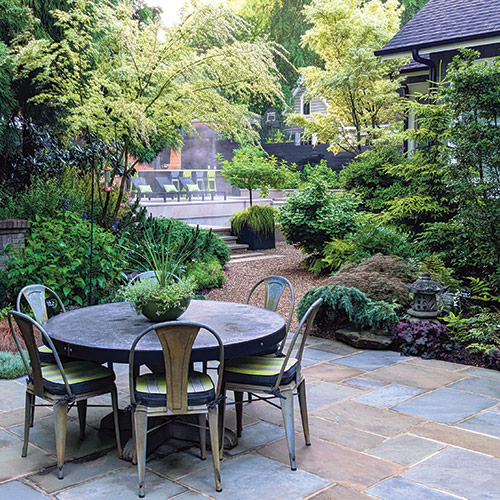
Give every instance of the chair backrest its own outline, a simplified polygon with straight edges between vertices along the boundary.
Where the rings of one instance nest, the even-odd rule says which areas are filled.
[[[71,389],[58,354],[52,341],[41,325],[30,317],[17,311],[9,311],[9,326],[30,379],[33,383],[35,395],[42,396],[45,391],[43,381],[41,369],[41,362],[33,328],[36,327],[41,333],[44,343],[51,349],[65,385],[68,397],[72,395]],[[29,360],[27,360],[14,327],[13,318],[18,327],[29,355]]]
[[[276,311],[280,300],[287,286],[290,290],[290,309],[286,325],[287,334],[293,317],[293,313],[295,304],[295,295],[292,284],[285,278],[281,276],[268,276],[258,281],[251,289],[247,297],[246,302],[248,304],[255,290],[263,283],[265,287],[264,309],[265,308],[275,312]]]
[[[136,188],[141,185],[148,185],[148,184],[144,178],[140,177],[131,177],[131,180],[133,184]]]
[[[161,188],[161,189],[165,190],[165,187],[163,186],[175,186],[175,184],[173,182],[171,177],[167,176],[163,177],[162,175],[161,177],[157,177],[156,180],[159,185]]]
[[[129,282],[127,283],[126,288],[129,288],[135,281],[140,280],[140,281],[145,280],[154,280],[158,283],[158,279],[155,271],[146,271],[138,274],[131,278]]]
[[[162,346],[164,360],[166,385],[165,406],[174,413],[185,413],[188,409],[188,392],[189,376],[191,365],[191,353],[194,342],[201,329],[205,329],[217,340],[219,347],[220,374],[224,370],[224,347],[221,339],[217,333],[209,327],[200,323],[176,321],[154,324],[139,334],[132,344],[129,359],[129,382],[132,405],[136,403],[135,399],[134,362],[136,348],[139,342],[145,335],[154,330]],[[220,396],[222,384],[222,377],[219,377],[216,388],[215,399]]]
[[[282,367],[276,382],[274,386],[274,390],[277,390],[280,384],[288,361],[291,356],[302,328],[304,328],[301,341],[296,353],[295,357],[298,361],[298,365],[297,367],[299,380],[300,378],[301,362],[306,340],[309,334],[317,314],[323,302],[322,297],[312,304],[302,318],[298,326],[290,344],[286,355],[283,359]]]
[[[207,190],[210,191],[215,191],[217,190],[216,179],[216,171],[212,171],[208,170],[206,174],[207,176]]]
[[[62,312],[66,312],[65,308],[60,298],[55,291],[41,284],[35,284],[33,285],[29,285],[23,288],[18,294],[16,302],[16,310],[21,313],[22,297],[26,300],[30,307],[37,322],[43,325],[48,320],[47,301],[47,295],[52,296],[60,307]]]

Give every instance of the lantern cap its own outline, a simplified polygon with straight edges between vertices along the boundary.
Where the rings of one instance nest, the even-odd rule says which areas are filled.
[[[444,291],[449,287],[444,287],[438,282],[431,279],[429,274],[425,273],[424,275],[406,288],[412,293],[429,294],[436,294]]]

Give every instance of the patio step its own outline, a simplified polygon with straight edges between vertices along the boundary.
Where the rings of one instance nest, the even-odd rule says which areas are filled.
[[[239,253],[231,256],[232,259],[239,260],[239,259],[253,257],[260,256],[264,255],[264,254],[260,252],[255,252],[251,251],[247,253]]]
[[[235,254],[236,254],[248,251],[249,247],[248,244],[241,244],[234,242],[233,243],[229,243],[227,244],[231,252],[231,257]]]

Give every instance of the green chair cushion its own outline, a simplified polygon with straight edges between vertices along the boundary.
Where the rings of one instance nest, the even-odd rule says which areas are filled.
[[[191,192],[200,192],[200,189],[198,185],[194,184],[187,184],[188,191]]]
[[[55,363],[55,359],[53,353],[53,351],[48,347],[44,345],[42,345],[38,347],[39,356],[42,363]]]
[[[178,190],[177,189],[175,185],[171,184],[164,184],[163,187],[165,191],[165,192],[170,193],[177,193]]]
[[[79,394],[103,389],[110,386],[115,381],[115,375],[113,371],[109,369],[94,363],[86,361],[71,361],[62,364],[72,391],[75,394]],[[44,385],[47,391],[53,394],[66,394],[66,388],[61,374],[56,364],[49,364],[42,367],[42,374]]]
[[[247,356],[227,361],[224,370],[224,381],[253,385],[261,385],[272,386],[276,381],[285,359],[284,357]],[[282,379],[281,384],[287,384],[293,380],[296,373],[298,361],[294,358],[290,358],[287,363]]]
[[[153,192],[151,186],[147,185],[139,185],[138,187],[139,191],[143,194],[151,193]]]
[[[137,377],[136,381],[135,396],[137,404],[156,407],[165,407],[166,403],[166,386],[165,375],[159,374],[148,374]],[[206,404],[215,399],[215,390],[213,382],[207,374],[192,371],[189,375],[188,388],[188,406],[194,406]]]

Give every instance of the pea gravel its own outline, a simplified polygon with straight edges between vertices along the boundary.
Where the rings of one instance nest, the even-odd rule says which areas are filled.
[[[258,254],[269,255],[279,255],[283,257],[264,260],[258,260],[242,262],[234,262],[228,265],[229,277],[223,288],[211,290],[207,295],[207,299],[214,300],[244,303],[251,288],[258,280],[270,275],[279,275],[285,277],[292,283],[296,298],[295,307],[300,299],[308,290],[325,284],[325,277],[316,277],[310,272],[302,268],[301,264],[306,256],[299,250],[283,242],[276,245],[276,249],[268,250],[260,250]],[[287,290],[282,298],[278,307],[278,312],[287,318],[289,313],[290,296]],[[262,305],[264,298],[264,286],[258,288],[250,301],[251,304]],[[298,323],[295,312],[291,328],[295,329]]]

